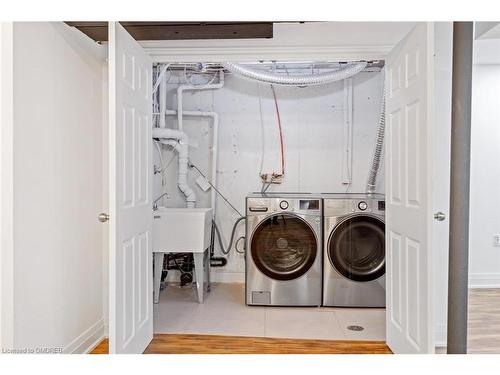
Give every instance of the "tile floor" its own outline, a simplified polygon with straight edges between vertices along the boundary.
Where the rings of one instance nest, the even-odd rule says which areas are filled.
[[[195,289],[182,289],[175,285],[169,285],[160,293],[160,302],[154,308],[154,333],[205,334],[307,339],[352,340],[385,340],[385,309],[378,308],[374,309],[297,307],[275,307],[245,306],[244,284],[213,283],[211,292],[206,296],[204,304],[197,304]],[[358,325],[364,327],[364,331],[351,331],[346,328],[350,325]]]

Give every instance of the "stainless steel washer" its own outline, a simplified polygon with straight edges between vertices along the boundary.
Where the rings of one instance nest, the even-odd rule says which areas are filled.
[[[247,235],[246,252],[246,304],[251,305],[300,306],[321,306],[322,272],[322,201],[321,197],[305,194],[269,193],[267,194],[253,194],[247,197],[246,204],[247,224],[246,231]]]
[[[324,196],[324,269],[323,306],[352,307],[385,307],[385,200],[383,195],[343,194],[329,194]]]

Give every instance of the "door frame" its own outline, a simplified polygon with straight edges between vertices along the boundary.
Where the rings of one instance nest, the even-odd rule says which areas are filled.
[[[198,45],[193,45],[181,48],[177,45],[159,47],[154,44],[138,42],[151,57],[153,64],[158,63],[167,63],[175,61],[192,62],[203,61],[209,59],[215,59],[215,56],[220,56],[215,60],[220,60],[221,56],[228,61],[257,61],[263,58],[268,59],[281,59],[285,58],[289,61],[305,61],[303,50],[300,46],[284,46],[276,47],[271,51],[262,46],[250,47],[248,51],[244,51],[224,41],[210,42],[201,49]],[[389,46],[362,46],[355,48],[350,48],[346,47],[338,48],[330,47],[325,50],[321,49],[311,50],[307,55],[307,60],[341,59],[344,61],[364,59],[381,60],[387,60],[389,53],[409,34],[405,34],[395,45]],[[430,95],[431,102],[429,104],[433,117],[434,115],[434,96]],[[433,275],[431,272],[428,282],[433,284]],[[428,172],[431,180],[434,172],[431,168]],[[430,308],[435,308],[435,302],[433,299],[430,303]],[[427,223],[431,228],[434,224],[432,220]],[[425,22],[428,26],[432,26],[435,22]],[[432,330],[435,335],[436,330],[433,323]],[[432,206],[433,202],[431,198],[428,204]],[[430,90],[434,93],[433,85]]]
[[[14,79],[13,22],[0,22],[0,172],[0,255],[0,348],[13,348],[14,344],[14,217],[14,116]]]

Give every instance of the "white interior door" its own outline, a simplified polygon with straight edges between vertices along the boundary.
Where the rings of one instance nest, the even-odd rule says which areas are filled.
[[[433,223],[432,201],[433,145],[432,141],[433,127],[432,99],[433,81],[433,25],[429,23],[422,23],[417,25],[391,53],[386,62],[387,97],[386,110],[387,123],[386,134],[386,155],[387,159],[386,180],[386,199],[387,309],[386,342],[395,353],[434,353],[434,304],[432,290],[433,263],[432,254],[432,235],[431,230]]]
[[[109,104],[110,136],[109,142],[110,154],[110,310],[109,333],[110,353],[142,353],[152,339],[153,331],[152,278],[152,204],[151,200],[152,172],[152,129],[151,110],[152,63],[142,48],[126,31],[120,24],[111,22],[109,26]]]

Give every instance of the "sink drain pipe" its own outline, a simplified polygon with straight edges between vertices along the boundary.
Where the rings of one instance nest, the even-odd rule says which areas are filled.
[[[185,133],[177,130],[166,128],[153,128],[153,138],[159,139],[161,143],[173,146],[174,150],[178,152],[178,187],[185,196],[188,208],[194,208],[196,205],[196,195],[192,188],[188,186],[187,177],[189,155],[188,146],[188,138]]]

